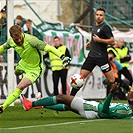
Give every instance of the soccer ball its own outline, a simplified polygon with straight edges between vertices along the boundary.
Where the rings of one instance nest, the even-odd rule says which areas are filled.
[[[84,77],[82,75],[78,74],[75,74],[71,76],[70,79],[70,83],[71,87],[76,88],[74,89],[78,89],[83,86],[84,82]]]

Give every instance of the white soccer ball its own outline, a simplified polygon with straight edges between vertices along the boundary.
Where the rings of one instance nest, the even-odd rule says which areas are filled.
[[[84,82],[84,77],[82,75],[78,74],[75,74],[71,76],[70,79],[70,83],[71,87],[76,88],[74,89],[78,89],[83,86]]]

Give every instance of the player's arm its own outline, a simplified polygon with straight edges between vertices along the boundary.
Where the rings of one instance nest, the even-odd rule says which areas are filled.
[[[93,38],[95,42],[103,43],[108,45],[111,44],[109,45],[114,45],[114,37],[112,37],[108,39],[104,39],[99,37],[95,34],[94,33]]]
[[[98,37],[95,33],[93,37],[94,41],[102,43],[113,46],[115,43],[114,37],[112,33],[111,28],[107,25],[105,25],[102,30],[102,32],[103,32],[106,39]]]
[[[10,39],[8,39],[7,42],[0,46],[0,53],[2,53],[6,51],[8,51],[6,50],[10,48],[10,47],[9,43],[10,45]]]
[[[33,36],[32,35],[32,39],[31,37],[29,41],[28,41],[31,46],[38,49],[46,52],[50,52],[61,58],[63,61],[64,67],[68,65],[70,63],[71,59],[68,57],[67,57],[57,49],[55,47],[51,46],[45,42],[44,42]]]
[[[102,112],[106,114],[110,113],[109,112],[109,108],[111,101],[112,98],[115,91],[118,89],[119,85],[120,84],[117,83],[113,84],[109,94],[105,100],[103,106]]]

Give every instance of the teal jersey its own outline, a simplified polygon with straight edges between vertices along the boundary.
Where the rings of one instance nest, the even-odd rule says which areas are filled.
[[[34,36],[27,34],[23,34],[24,38],[24,42],[22,46],[17,46],[14,42],[12,38],[9,38],[5,44],[3,46],[5,50],[11,48],[11,47],[14,48],[14,49],[19,55],[21,59],[19,63],[20,64],[25,67],[29,69],[29,68],[32,69],[36,68],[37,67],[43,66],[43,55],[42,50],[44,50],[44,48],[46,45],[46,43],[42,41],[41,41]]]
[[[112,119],[116,118],[116,119],[131,118],[133,116],[133,112],[129,105],[128,104],[116,103],[110,103],[109,107],[108,112],[104,113],[106,112],[103,113],[103,108],[104,102],[100,102],[98,106],[98,114],[100,118],[107,118]]]

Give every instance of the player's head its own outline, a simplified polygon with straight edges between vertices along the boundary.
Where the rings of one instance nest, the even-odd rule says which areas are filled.
[[[10,33],[10,35],[15,43],[17,44],[15,45],[22,46],[23,44],[23,37],[21,27],[17,25],[15,25],[11,27],[9,31]]]
[[[99,9],[98,7],[95,14],[96,24],[102,24],[103,23],[106,16],[105,13],[106,15],[105,10],[105,9],[101,7]]]
[[[115,48],[119,47],[118,46],[118,40],[115,40],[115,42],[113,46]]]
[[[7,14],[7,7],[5,6],[1,9],[0,13],[1,11],[1,16],[4,18],[6,18]]]
[[[56,47],[60,46],[60,38],[56,36],[53,38],[54,43]]]
[[[121,48],[122,48],[122,47],[124,44],[124,38],[119,38],[118,41],[118,47]]]
[[[111,61],[115,58],[115,55],[113,51],[111,50],[109,51],[108,52],[108,60]]]

